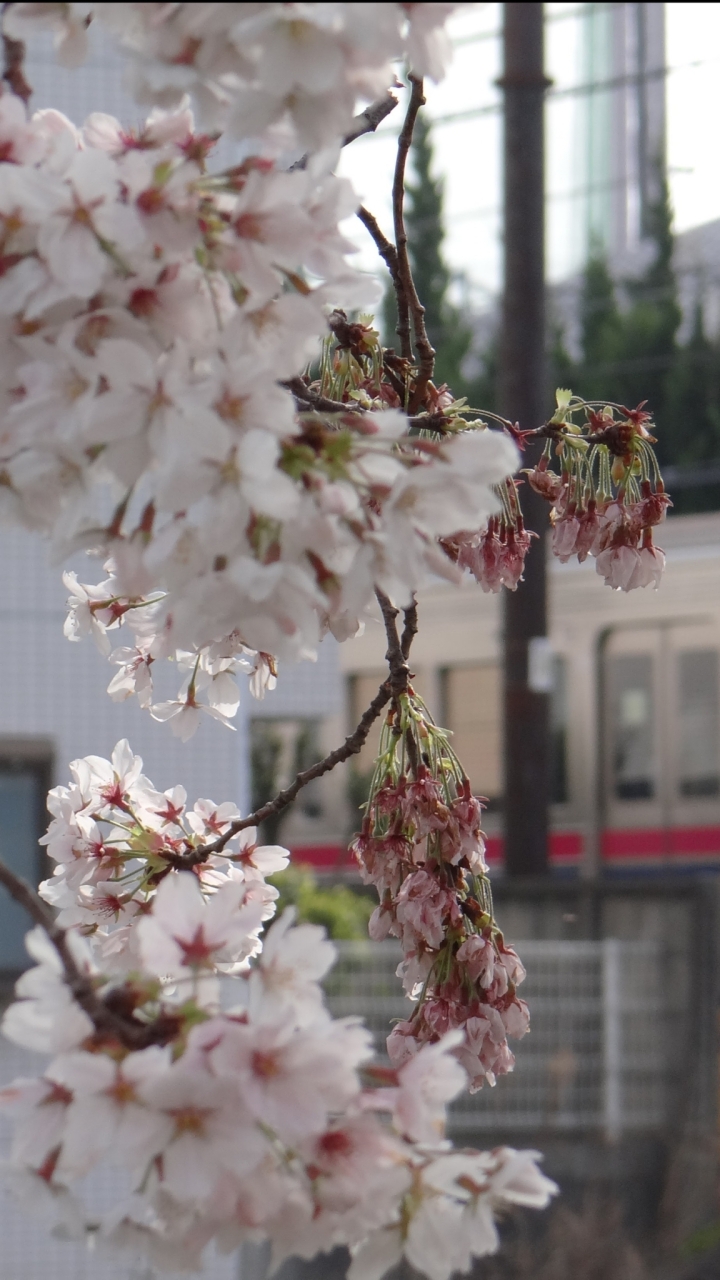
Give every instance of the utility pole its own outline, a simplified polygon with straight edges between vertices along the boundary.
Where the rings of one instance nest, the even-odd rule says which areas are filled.
[[[505,272],[499,379],[500,413],[525,429],[539,426],[546,418],[544,255],[544,95],[548,82],[544,74],[543,3],[504,3],[504,71],[500,84],[504,91],[504,252]],[[548,818],[550,778],[549,697],[552,675],[547,634],[546,555],[547,503],[526,485],[521,486],[521,500],[526,527],[537,534],[527,558],[524,579],[515,593],[504,591],[504,813],[505,865],[508,876],[543,875],[548,869]],[[524,465],[533,465],[542,446],[527,448]]]

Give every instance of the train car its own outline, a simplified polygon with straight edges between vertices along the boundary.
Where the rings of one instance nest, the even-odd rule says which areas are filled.
[[[550,631],[554,677],[551,744],[553,785],[550,860],[555,873],[587,876],[720,870],[720,514],[668,518],[657,539],[667,554],[667,569],[660,588],[621,593],[607,589],[591,561],[550,566]],[[419,602],[421,626],[412,651],[414,683],[437,719],[453,732],[453,744],[468,771],[475,793],[488,798],[485,821],[491,870],[502,875],[501,599],[470,583],[460,590],[443,583],[423,592]],[[379,619],[369,623],[362,637],[338,649],[345,682],[348,726],[355,723],[383,678],[385,641]],[[328,835],[297,850],[297,857],[329,872],[352,875],[344,836]],[[351,772],[325,783],[358,799],[375,748],[371,739]]]

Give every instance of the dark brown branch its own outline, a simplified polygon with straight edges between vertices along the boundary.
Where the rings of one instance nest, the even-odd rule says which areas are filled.
[[[397,262],[397,275],[393,276],[398,314],[397,334],[400,339],[401,355],[410,361],[413,357],[410,324],[410,303],[407,288],[407,279],[409,272],[409,262],[407,248],[407,235],[404,222],[405,170],[417,115],[424,100],[421,82],[410,76],[411,86],[411,95],[402,129],[399,135],[392,191],[393,224]]]
[[[343,138],[342,146],[349,145],[358,138],[364,135],[375,131],[379,125],[394,109],[398,104],[398,99],[388,90],[383,97],[370,104],[367,108],[352,119],[349,131]],[[289,171],[292,172],[306,169],[310,154],[306,153],[290,166]]]
[[[404,621],[404,626],[400,643],[401,650],[406,660],[409,656],[411,646],[418,629],[418,616],[416,599],[413,595],[412,603],[408,608],[403,611]]]
[[[299,401],[310,408],[319,412],[351,414],[355,416],[362,416],[366,411],[359,405],[334,400],[315,391],[304,383],[301,376],[297,376],[282,383],[294,396]]]
[[[32,94],[32,90],[25,77],[24,68],[25,43],[2,34],[4,66],[2,79],[8,86],[13,94],[20,98],[27,104]],[[1,6],[3,16],[12,5],[7,2]]]
[[[297,774],[293,782],[270,801],[246,817],[233,822],[225,832],[215,840],[207,844],[180,854],[167,861],[177,870],[190,869],[205,862],[212,854],[221,852],[232,838],[242,830],[253,827],[280,812],[292,802],[302,788],[331,770],[338,764],[344,762],[360,752],[372,726],[393,695],[392,676],[380,686],[378,692],[361,718],[354,732],[337,748],[322,760],[309,768]]]
[[[404,295],[403,283],[400,275],[397,250],[390,240],[385,236],[373,214],[363,205],[357,211],[357,216],[366,228],[374,242],[380,256],[385,263],[390,274],[398,305],[398,314],[400,314],[400,300]],[[410,360],[411,354],[409,346],[409,328],[405,345],[408,351],[403,350],[403,355]],[[399,326],[397,333],[401,336]]]
[[[405,612],[405,625],[402,641],[398,637],[396,622],[399,612],[384,593],[377,589],[376,594],[383,617],[388,643],[387,655],[389,674],[360,720],[354,732],[337,748],[322,760],[298,774],[292,783],[274,798],[246,817],[231,823],[226,832],[210,843],[186,851],[167,861],[177,870],[189,869],[206,861],[212,854],[221,853],[232,838],[242,830],[255,826],[280,812],[290,804],[304,786],[360,752],[372,726],[388,703],[407,691],[410,676],[407,660],[412,640],[417,630],[417,612],[414,602]]]
[[[167,1020],[161,1017],[153,1023],[141,1023],[133,1018],[113,1010],[97,992],[91,978],[82,972],[72,953],[66,932],[58,925],[51,909],[25,880],[15,873],[0,859],[0,882],[10,895],[45,932],[56,950],[62,964],[65,983],[79,1006],[84,1010],[101,1036],[112,1037],[129,1049],[141,1049],[151,1044],[164,1043],[169,1038]]]
[[[388,596],[377,587],[375,594],[381,609],[388,645],[386,656],[391,675],[395,677],[395,695],[404,692],[407,687],[408,671],[406,655],[402,648],[397,629],[397,620],[400,610],[393,605]]]
[[[372,103],[363,111],[354,117],[348,132],[344,137],[342,146],[346,146],[367,133],[375,132],[380,124],[394,109],[398,104],[398,99],[389,90],[383,97]]]
[[[404,123],[398,141],[398,148],[393,186],[393,221],[401,289],[398,295],[398,308],[399,316],[398,331],[402,344],[402,354],[408,358],[412,357],[409,322],[412,315],[414,343],[418,361],[418,376],[414,386],[409,410],[414,413],[422,404],[434,370],[435,352],[428,338],[424,319],[425,311],[418,297],[411,271],[408,252],[408,239],[404,219],[405,171],[419,109],[425,104],[422,79],[410,74],[411,93]]]
[[[369,411],[358,404],[337,401],[324,396],[305,385],[302,378],[298,376],[282,383],[296,398],[302,405],[322,413],[333,413],[357,416],[362,416]],[[442,432],[449,420],[443,412],[416,414],[409,418],[409,425],[413,428]]]

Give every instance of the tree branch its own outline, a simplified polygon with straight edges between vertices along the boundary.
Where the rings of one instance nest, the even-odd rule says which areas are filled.
[[[407,691],[410,673],[407,663],[410,647],[417,630],[417,610],[414,602],[405,612],[405,627],[401,641],[398,636],[396,622],[399,612],[383,592],[376,589],[388,640],[387,658],[389,667],[389,676],[383,683],[353,732],[342,744],[322,760],[297,775],[291,784],[275,797],[246,817],[231,823],[226,831],[214,841],[179,854],[167,861],[177,870],[190,869],[203,863],[213,854],[222,852],[231,839],[242,830],[255,826],[280,812],[290,804],[304,786],[360,752],[372,726],[388,703]]]
[[[86,1013],[101,1036],[110,1036],[129,1049],[140,1049],[153,1044],[164,1043],[171,1037],[167,1018],[162,1016],[151,1023],[142,1023],[130,1016],[114,1010],[96,990],[91,977],[81,971],[70,948],[66,931],[59,927],[51,909],[22,877],[18,876],[0,858],[0,882],[11,896],[46,933],[57,953],[62,965],[65,983],[77,1003]]]
[[[401,290],[398,294],[398,333],[403,344],[402,355],[412,358],[409,322],[412,317],[415,350],[418,358],[418,376],[414,386],[409,407],[412,413],[423,404],[428,383],[433,376],[435,352],[428,338],[424,321],[425,311],[418,297],[411,271],[407,246],[408,242],[404,219],[405,170],[419,109],[425,104],[422,79],[410,73],[411,94],[404,123],[399,138],[392,194],[394,230]]]
[[[389,89],[384,96],[371,104],[363,111],[354,117],[348,132],[344,137],[342,146],[346,146],[367,133],[375,132],[380,124],[395,108],[398,104],[398,99]]]
[[[388,90],[383,97],[370,104],[367,108],[352,119],[349,131],[343,138],[342,146],[349,145],[358,138],[368,133],[375,132],[379,125],[394,109],[398,104],[398,99]],[[290,172],[305,170],[311,154],[305,153],[288,168]]]
[[[358,404],[334,400],[322,395],[306,385],[299,375],[282,383],[296,398],[310,409],[326,413],[349,414],[361,416],[370,411]],[[408,420],[410,427],[420,429],[442,432],[448,421],[448,416],[441,412],[412,415]]]
[[[292,783],[271,800],[246,817],[231,823],[227,830],[214,841],[168,859],[169,865],[179,870],[190,869],[205,862],[213,854],[221,852],[232,838],[242,830],[253,827],[280,812],[292,802],[302,788],[331,770],[336,766],[360,752],[372,726],[393,695],[392,677],[389,677],[380,687],[378,692],[361,718],[354,732],[337,748],[322,760],[305,770],[298,773]]]
[[[415,596],[414,595],[411,605],[403,611],[404,619],[404,626],[400,644],[401,650],[406,660],[409,656],[410,649],[415,636],[418,630],[418,616],[417,605]]]
[[[375,594],[381,609],[388,645],[386,656],[391,676],[394,680],[395,687],[393,691],[395,696],[406,691],[409,674],[407,663],[407,656],[403,650],[397,629],[397,620],[400,611],[390,600],[386,594],[376,587]]]
[[[2,74],[2,80],[7,83],[12,93],[23,100],[27,106],[33,90],[25,78],[24,69],[25,43],[21,41],[13,39],[2,33],[4,70]],[[12,5],[8,3],[3,3],[2,10],[3,15]]]
[[[168,859],[168,866],[178,870],[189,870],[205,862],[212,854],[221,852],[232,838],[242,830],[259,824],[288,806],[303,787],[361,751],[373,725],[387,704],[407,691],[410,674],[407,661],[411,644],[417,629],[417,611],[415,600],[404,612],[404,631],[399,639],[396,622],[400,612],[379,588],[376,593],[383,617],[388,643],[387,655],[389,674],[355,728],[342,744],[322,760],[297,775],[293,782],[273,799],[246,817],[235,822],[216,840]],[[99,993],[91,975],[84,973],[72,953],[67,932],[59,926],[52,910],[27,881],[17,875],[0,859],[0,882],[11,896],[46,933],[61,961],[65,983],[77,1003],[87,1014],[100,1038],[110,1037],[131,1051],[169,1042],[177,1032],[177,1021],[164,1012],[150,1022],[140,1022],[123,997],[122,987],[103,996]]]
[[[401,296],[404,296],[403,285],[399,270],[398,255],[395,245],[385,236],[373,214],[363,205],[357,211],[357,215],[371,236],[377,248],[380,255],[387,267],[391,277],[399,309]],[[410,360],[411,354],[408,346],[408,352],[403,351],[403,355]]]

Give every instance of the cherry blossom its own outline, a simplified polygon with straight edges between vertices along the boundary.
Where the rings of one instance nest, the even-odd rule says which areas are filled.
[[[358,633],[377,590],[401,608],[438,575],[458,584],[468,571],[484,591],[517,590],[531,544],[513,474],[530,437],[546,443],[526,482],[552,504],[552,549],[562,561],[592,557],[610,587],[658,585],[665,559],[652,537],[669,504],[654,457],[648,410],[591,404],[562,389],[550,422],[529,431],[491,416],[493,428],[403,355],[383,348],[371,314],[379,289],[354,263],[342,224],[359,206],[351,184],[333,173],[340,147],[365,127],[367,102],[391,108],[397,70],[406,63],[414,95],[424,74],[440,80],[451,55],[445,23],[455,4],[18,4],[4,6],[3,31],[14,41],[48,29],[65,66],[84,60],[90,19],[103,23],[128,66],[130,90],[151,115],[135,129],[97,112],[79,129],[54,109],[32,113],[10,93],[0,98],[0,510],[4,518],[49,536],[60,559],[85,549],[105,566],[97,583],[67,572],[67,639],[91,638],[114,667],[109,697],[132,698],[185,741],[205,715],[232,727],[247,677],[254,698],[275,688],[279,663],[313,659],[328,630],[343,642]],[[335,952],[320,928],[274,917],[278,890],[265,879],[288,864],[288,851],[264,844],[234,804],[155,788],[126,740],[111,755],[73,761],[69,785],[52,788],[45,845],[56,870],[42,885],[27,946],[33,961],[2,1021],[5,1035],[48,1058],[36,1077],[0,1088],[0,1104],[15,1124],[10,1172],[16,1191],[52,1221],[110,1247],[130,1247],[164,1268],[202,1267],[205,1250],[269,1238],[275,1263],[346,1244],[353,1253],[351,1280],[375,1280],[403,1257],[433,1280],[443,1280],[499,1247],[494,1215],[507,1204],[543,1208],[555,1191],[530,1151],[454,1152],[444,1138],[447,1107],[462,1089],[492,1085],[515,1064],[507,1041],[528,1032],[529,1010],[518,994],[525,970],[494,919],[479,802],[448,740],[410,686],[405,667],[392,697],[355,853],[364,879],[379,891],[370,936],[400,938],[409,1014],[388,1037],[389,1065],[376,1062],[370,1034],[357,1019],[332,1019],[321,988]],[[122,1167],[133,1191],[106,1215],[87,1217],[81,1182],[106,1163]],[[156,662],[175,662],[178,694],[158,703],[152,683]],[[223,132],[235,154],[222,168],[214,150]]]
[[[258,844],[253,828],[234,834],[237,806],[200,799],[190,808],[182,786],[159,793],[142,773],[142,761],[123,740],[108,761],[92,756],[73,763],[71,786],[53,790],[47,845],[58,871],[42,893],[57,904],[77,973],[71,987],[62,958],[41,928],[27,942],[36,965],[21,977],[2,1026],[9,1038],[51,1056],[40,1075],[0,1088],[0,1106],[14,1122],[11,1184],[53,1216],[67,1215],[82,1236],[86,1211],[70,1192],[105,1162],[124,1169],[134,1188],[131,1197],[92,1224],[93,1236],[111,1247],[138,1247],[161,1266],[177,1266],[181,1256],[201,1266],[205,1247],[235,1248],[245,1239],[269,1236],[278,1258],[293,1252],[309,1257],[340,1242],[358,1249],[355,1270],[383,1244],[417,1262],[442,1197],[442,1225],[463,1226],[441,1268],[432,1252],[423,1264],[426,1275],[440,1277],[497,1247],[492,1214],[502,1203],[546,1204],[554,1189],[530,1158],[518,1157],[522,1176],[507,1171],[512,1156],[477,1152],[474,1182],[464,1164],[454,1177],[444,1133],[447,1106],[470,1078],[507,1068],[505,1034],[521,1034],[524,1014],[513,994],[523,966],[487,920],[482,943],[493,948],[493,970],[481,965],[486,995],[449,1034],[438,1008],[448,997],[433,986],[421,1006],[427,1031],[409,1023],[407,1059],[396,1070],[375,1063],[371,1036],[356,1018],[332,1019],[325,1006],[321,985],[335,953],[319,927],[295,924],[292,910],[261,935],[277,894],[263,877],[287,864],[286,850]],[[425,868],[431,867],[433,840],[460,872],[444,828],[433,823],[434,806],[441,805],[463,848],[480,850],[479,810],[460,781],[455,798],[443,797],[428,773],[399,789],[406,823],[417,810],[423,822]],[[481,933],[471,933],[457,963],[476,973]],[[403,927],[412,934],[426,928],[423,892]],[[181,868],[192,855],[196,873]]]
[[[409,1017],[395,1026],[386,1043],[390,1060],[401,1071],[417,1072],[417,1088],[421,1093],[424,1065],[413,1066],[430,1047],[444,1054],[450,1049],[464,1066],[472,1091],[513,1069],[514,1060],[506,1039],[523,1037],[529,1026],[528,1010],[515,991],[526,975],[517,955],[505,942],[494,921],[478,802],[471,794],[469,783],[442,730],[438,729],[421,700],[410,690],[387,717],[363,827],[352,846],[365,881],[376,885],[381,901],[369,924],[372,938],[379,939],[392,935],[401,939],[404,956],[398,971],[407,995],[416,1005]]]

